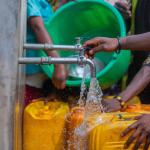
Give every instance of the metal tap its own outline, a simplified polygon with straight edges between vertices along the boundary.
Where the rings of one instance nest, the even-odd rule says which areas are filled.
[[[77,57],[62,57],[58,58],[48,57],[20,57],[18,61],[20,65],[21,64],[77,64],[81,66],[85,65],[86,64],[90,66],[91,76],[91,78],[95,78],[96,76],[96,69],[95,65],[93,61],[89,59],[84,56],[85,49],[81,44],[81,39],[82,38],[78,37],[76,39],[76,44],[74,45],[61,45],[43,44],[31,44],[25,43],[24,45],[24,49],[40,50],[42,49],[47,51],[54,50],[70,50],[79,51],[79,53]]]
[[[79,48],[79,55],[78,56],[80,60],[80,64],[79,64],[82,68],[84,64],[84,62],[83,64],[84,54],[85,49],[82,47],[81,42],[81,38],[80,37],[76,37],[76,46],[78,50]]]

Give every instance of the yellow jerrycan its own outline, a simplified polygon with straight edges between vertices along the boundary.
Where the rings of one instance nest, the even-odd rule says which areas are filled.
[[[64,135],[65,119],[66,115],[69,111],[69,108],[67,104],[62,102],[48,102],[45,106],[43,101],[39,99],[39,100],[32,103],[27,106],[24,111],[23,124],[23,150],[62,150],[64,146]]]

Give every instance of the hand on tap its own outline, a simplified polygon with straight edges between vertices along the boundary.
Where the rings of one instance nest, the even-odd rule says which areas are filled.
[[[124,37],[120,38],[116,38],[98,37],[94,38],[85,42],[83,46],[84,46],[86,50],[86,48],[91,47],[89,48],[91,49],[86,51],[86,56],[91,57],[93,57],[95,53],[103,51],[108,52],[110,52],[123,49],[123,50],[127,50],[136,51],[134,50],[143,51],[149,51],[150,49],[150,32],[145,32],[147,33],[140,34],[129,36]]]
[[[85,42],[83,46],[86,48],[90,47],[91,49],[86,51],[86,56],[88,57],[92,57],[96,54],[95,53],[102,51],[112,52],[113,51],[118,49],[118,42],[117,38],[111,38],[101,37],[97,37],[95,38],[94,38]]]

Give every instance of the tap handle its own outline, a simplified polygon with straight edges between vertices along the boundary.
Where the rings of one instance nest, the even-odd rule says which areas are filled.
[[[77,43],[77,44],[81,44],[82,40],[88,40],[92,38],[88,37],[82,36],[84,37],[76,37],[75,39]]]
[[[74,38],[76,39],[76,44],[79,46],[83,45],[81,43],[83,39],[89,39],[89,37],[78,37]],[[83,51],[88,51],[92,49],[94,47],[92,46],[86,46],[88,47],[83,47]]]
[[[94,47],[92,46],[88,46],[83,48],[85,49],[83,50],[88,51],[90,50]]]
[[[76,40],[77,45],[81,45],[81,37],[77,37],[75,38]]]

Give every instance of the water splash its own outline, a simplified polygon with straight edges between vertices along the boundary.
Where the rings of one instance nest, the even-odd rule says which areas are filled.
[[[82,114],[83,116],[82,123],[78,124],[79,120],[81,121],[81,116],[80,117],[77,115],[82,115],[80,114],[82,113],[77,114],[76,123],[79,125],[72,129],[69,136],[71,137],[67,142],[68,147],[67,150],[88,150],[88,135],[90,131],[98,125],[103,123],[103,120],[101,116],[100,115],[103,111],[104,113],[104,109],[101,102],[103,94],[98,82],[96,78],[91,79],[89,90],[87,93],[87,88],[85,82],[86,78],[86,74],[85,65],[84,67],[83,78],[82,80],[80,96],[77,109],[78,110],[82,108],[84,109],[84,115]],[[72,120],[72,122],[76,122],[74,121]],[[72,117],[73,119],[73,116]],[[71,125],[71,122],[70,123]]]
[[[81,84],[80,93],[80,97],[78,101],[78,105],[81,107],[84,107],[85,105],[86,100],[87,88],[85,83],[86,77],[86,65],[82,66],[84,67],[83,76]]]
[[[90,84],[89,91],[87,95],[87,98],[85,108],[85,117],[89,117],[88,116],[93,114],[96,113],[104,112],[104,110],[101,102],[102,100],[102,98],[103,94],[98,82],[96,78],[92,78]]]
[[[103,120],[101,116],[99,115],[104,112],[104,110],[103,106],[101,102],[102,100],[102,96],[103,94],[98,82],[96,78],[92,78],[94,79],[91,79],[89,91],[87,95],[87,98],[85,106],[85,114],[84,119],[82,123],[79,127],[75,129],[75,134],[78,136],[84,138],[82,137],[86,138],[88,137],[88,133],[94,128],[100,124],[104,123],[103,122]]]

